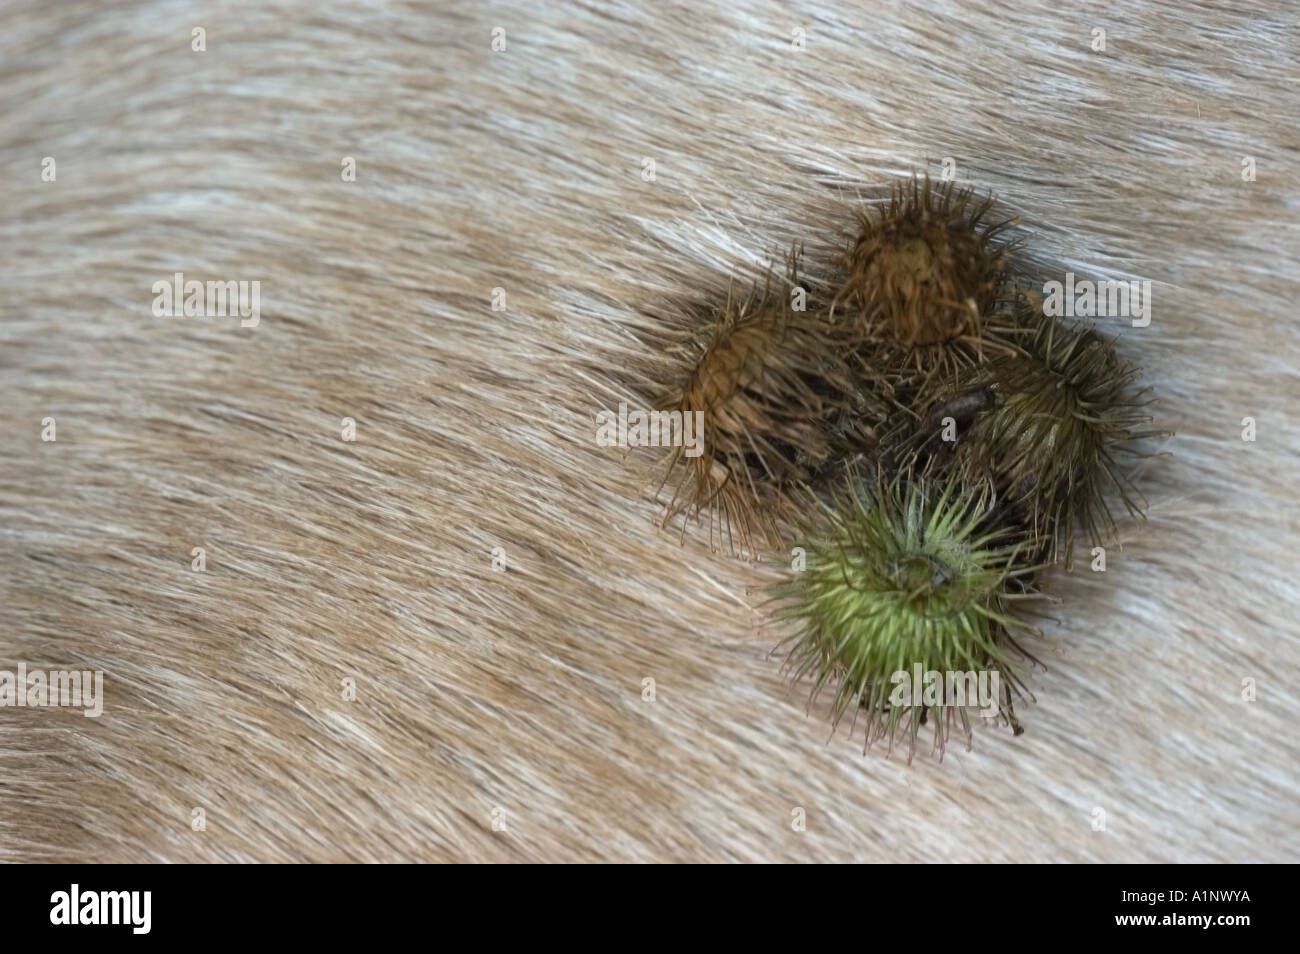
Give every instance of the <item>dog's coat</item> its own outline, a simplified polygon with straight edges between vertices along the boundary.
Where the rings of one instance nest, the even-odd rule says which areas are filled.
[[[1300,234],[1297,14],[1278,4],[1264,14],[1183,0],[1096,11],[1088,4],[858,3],[402,5],[32,3],[0,6],[0,385],[4,414],[0,477],[0,666],[104,671],[104,711],[0,708],[0,858],[16,860],[895,860],[1019,861],[1286,860],[1296,857],[1300,500]],[[1085,560],[1043,582],[1062,601],[1046,624],[1022,736],[988,726],[939,761],[868,752],[783,681],[755,586],[773,574],[654,527],[653,454],[598,446],[595,413],[653,397],[670,362],[653,353],[679,303],[714,300],[798,241],[824,263],[857,202],[902,174],[947,171],[996,194],[1021,223],[1026,274],[1152,281],[1150,326],[1103,322],[1158,393],[1157,421],[1177,434],[1139,467],[1150,519],[1126,522],[1101,574]],[[260,319],[153,315],[153,285],[180,272],[198,282],[260,281]]]

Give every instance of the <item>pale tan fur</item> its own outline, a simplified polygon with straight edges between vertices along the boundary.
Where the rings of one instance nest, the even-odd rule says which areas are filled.
[[[25,861],[356,860],[1293,861],[1297,848],[1300,429],[1300,165],[1297,15],[1289,6],[1142,2],[1107,10],[1087,3],[609,3],[605,4],[11,3],[0,6],[0,391],[5,417],[0,479],[0,664],[105,670],[105,713],[0,708],[0,858]],[[1152,279],[1156,299],[1149,329],[1109,324],[1159,394],[1158,420],[1177,433],[1143,469],[1149,522],[1125,521],[1104,575],[1081,565],[1044,582],[1062,601],[1046,624],[1023,737],[990,726],[940,761],[869,753],[783,681],[754,586],[774,574],[654,527],[653,455],[596,446],[594,412],[655,394],[667,362],[654,352],[686,302],[710,301],[800,240],[823,262],[863,196],[912,171],[941,173],[944,158],[1020,218],[1027,272]],[[179,271],[199,280],[261,280],[261,323],[153,317],[151,285]],[[57,442],[41,441],[44,417],[57,419]],[[1258,441],[1241,440],[1245,416],[1257,419]],[[206,29],[206,52],[191,50],[192,28]]]

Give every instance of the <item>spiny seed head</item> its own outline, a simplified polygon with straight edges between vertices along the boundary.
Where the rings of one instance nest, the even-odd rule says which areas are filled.
[[[986,221],[993,206],[992,198],[976,199],[972,189],[959,189],[951,182],[933,185],[928,178],[895,184],[888,207],[878,213],[867,210],[859,213],[859,231],[839,262],[846,276],[831,303],[830,316],[844,315],[868,345],[867,353],[877,365],[926,376],[977,361],[985,351],[1007,350],[1008,344],[996,322],[987,321],[1006,282],[1009,247],[1000,236],[1015,220]]]
[[[760,544],[780,546],[779,517],[789,509],[789,490],[826,463],[831,451],[826,422],[837,417],[850,385],[843,344],[823,321],[806,313],[791,311],[789,295],[773,289],[770,272],[766,281],[741,298],[729,291],[727,303],[711,311],[688,346],[686,380],[659,405],[686,414],[702,411],[701,454],[689,458],[679,446],[672,451],[665,483],[678,465],[685,465],[665,514],[665,524],[683,511],[688,518],[707,510],[711,544],[725,537],[732,552],[742,549],[754,557]],[[790,257],[790,284],[798,283],[798,249]]]
[[[1011,694],[1021,694],[1020,682],[1009,661],[1015,635],[1034,630],[1013,615],[1012,603],[1036,596],[1023,540],[993,522],[986,500],[970,498],[956,479],[935,480],[902,473],[867,485],[853,474],[829,500],[817,503],[822,518],[807,528],[806,568],[774,588],[775,618],[792,626],[786,665],[796,679],[812,676],[811,699],[828,686],[834,686],[832,719],[836,724],[851,707],[867,719],[865,746],[888,735],[891,750],[899,727],[906,727],[911,760],[920,726],[934,715],[935,748],[942,752],[950,729],[958,720],[968,741],[971,727],[964,709],[945,704],[930,705],[923,699],[898,705],[896,672],[911,675],[916,665],[939,672],[996,671],[1007,692],[995,702],[1003,716],[1012,721]]]
[[[1131,515],[1141,515],[1140,498],[1115,456],[1120,453],[1135,454],[1130,442],[1162,433],[1140,428],[1151,419],[1144,411],[1146,392],[1132,388],[1140,369],[1119,358],[1112,343],[1090,326],[1065,325],[1021,297],[1015,306],[1016,323],[1023,331],[1020,354],[999,356],[963,374],[956,390],[962,395],[992,395],[991,406],[978,409],[953,446],[953,462],[965,478],[990,485],[1035,537],[1045,540],[1047,558],[1055,562],[1063,555],[1069,566],[1076,530],[1082,530],[1094,544],[1101,544],[1116,529],[1104,492],[1114,489]]]

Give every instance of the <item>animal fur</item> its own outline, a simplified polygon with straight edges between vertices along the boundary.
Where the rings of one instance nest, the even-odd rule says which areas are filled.
[[[5,418],[0,480],[0,665],[104,670],[104,713],[0,708],[0,858],[17,861],[1284,861],[1300,849],[1298,699],[1300,412],[1300,178],[1295,10],[1150,0],[1103,11],[1081,3],[836,3],[327,4],[30,2],[0,5],[0,386]],[[801,241],[814,262],[839,250],[857,204],[913,171],[941,173],[944,161],[1019,217],[1026,273],[1153,280],[1151,326],[1108,325],[1161,398],[1155,414],[1176,435],[1140,466],[1149,519],[1124,522],[1103,575],[1080,563],[1043,581],[1062,600],[1045,623],[1023,736],[986,726],[940,761],[862,750],[782,678],[755,587],[774,572],[709,550],[703,530],[659,531],[653,453],[596,446],[594,413],[657,393],[683,309],[717,299]],[[151,285],[179,271],[198,280],[260,280],[261,323],[153,316]]]

